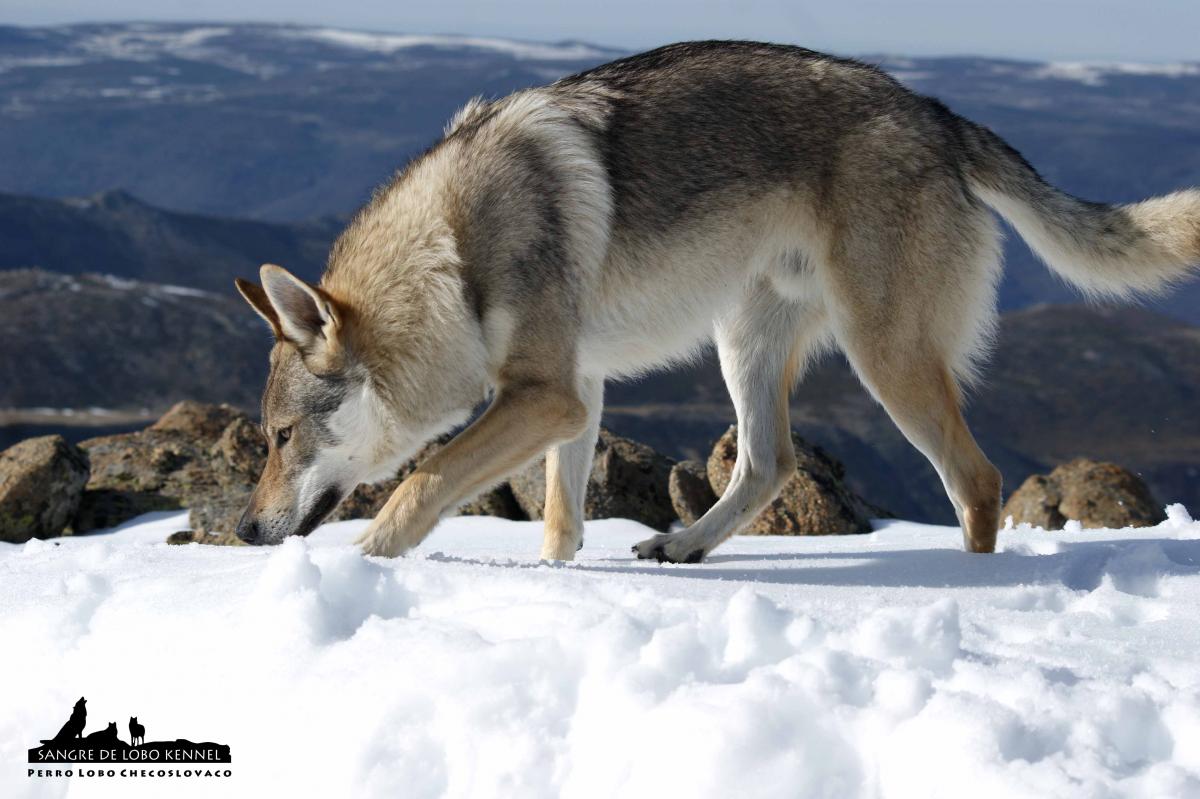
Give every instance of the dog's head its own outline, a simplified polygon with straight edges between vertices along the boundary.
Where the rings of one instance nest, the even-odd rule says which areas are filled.
[[[276,340],[270,356],[270,372],[262,403],[262,430],[269,444],[266,465],[236,531],[241,540],[254,544],[273,544],[290,535],[306,535],[316,528],[358,484],[388,477],[400,458],[416,447],[393,422],[356,343],[357,323],[353,309],[318,287],[310,285],[277,266],[265,264],[260,271],[261,286],[239,279],[236,285],[245,299],[271,325]]]

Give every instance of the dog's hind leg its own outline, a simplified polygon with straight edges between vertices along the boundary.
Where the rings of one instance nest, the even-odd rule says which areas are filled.
[[[971,552],[990,552],[995,549],[1000,511],[1001,475],[978,447],[961,414],[961,395],[955,375],[970,374],[972,358],[984,347],[994,314],[992,291],[995,259],[992,226],[960,214],[956,232],[945,233],[933,221],[910,233],[907,241],[893,241],[884,246],[848,248],[855,259],[830,272],[834,289],[828,300],[835,337],[862,381],[909,441],[931,462],[941,479],[962,526],[965,546]],[[956,221],[955,209],[949,206],[940,217],[943,225]],[[890,264],[872,260],[872,255],[891,250]]]
[[[998,530],[1001,487],[1000,473],[985,457],[968,429],[960,409],[960,394],[949,368],[933,353],[917,344],[902,355],[894,351],[891,358],[874,357],[852,345],[846,351],[857,372],[909,441],[928,458],[938,472],[962,526],[965,547],[971,552],[993,552]]]
[[[813,352],[826,340],[824,310],[782,298],[765,280],[755,285],[730,316],[717,322],[716,339],[723,374],[735,407],[738,423],[738,454],[729,484],[718,502],[688,529],[679,532],[659,534],[634,546],[638,558],[672,562],[699,562],[718,545],[746,525],[775,497],[794,471],[796,463],[790,435],[788,396],[797,376]]]
[[[598,377],[580,379],[580,397],[587,408],[587,427],[581,435],[573,440],[560,444],[548,451],[546,461],[546,486],[544,536],[541,557],[548,560],[572,560],[583,542],[584,502],[598,435],[603,404],[603,379]]]

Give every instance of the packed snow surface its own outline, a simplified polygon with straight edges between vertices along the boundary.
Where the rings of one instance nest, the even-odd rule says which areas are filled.
[[[626,520],[588,523],[586,545],[573,564],[538,563],[540,525],[475,518],[448,519],[416,553],[398,560],[367,559],[348,544],[365,523],[338,523],[271,549],[163,545],[187,517],[161,513],[103,535],[0,546],[0,796],[746,797],[1200,797],[1200,525],[1175,505],[1167,522],[1151,529],[1045,531],[1027,528],[1004,531],[998,555],[965,555],[957,529],[887,521],[867,536],[733,539],[702,565],[666,566],[632,560],[628,547],[650,531]],[[24,751],[57,730],[79,696],[88,697],[88,732],[115,720],[126,741],[128,716],[137,715],[150,740],[181,738],[230,744],[233,776],[220,781],[27,777]]]

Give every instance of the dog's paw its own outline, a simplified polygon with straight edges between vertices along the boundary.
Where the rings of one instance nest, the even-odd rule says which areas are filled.
[[[634,545],[631,550],[640,559],[653,559],[660,563],[684,563],[691,564],[700,563],[706,555],[704,548],[689,540],[684,534],[676,533],[660,533],[651,538]]]
[[[404,554],[404,548],[398,545],[394,536],[382,534],[369,528],[355,541],[355,545],[360,547],[364,555],[393,558]]]

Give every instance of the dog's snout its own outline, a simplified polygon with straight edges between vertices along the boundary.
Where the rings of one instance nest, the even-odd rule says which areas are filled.
[[[243,515],[237,526],[236,534],[239,539],[248,544],[254,545],[260,543],[260,529],[257,520],[248,517],[248,515]]]

